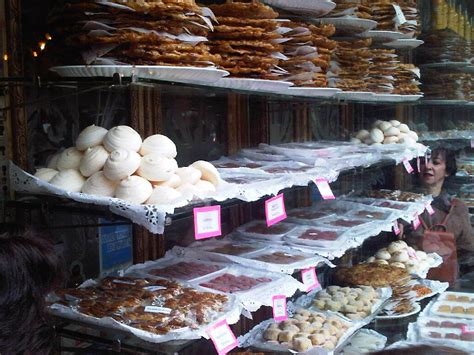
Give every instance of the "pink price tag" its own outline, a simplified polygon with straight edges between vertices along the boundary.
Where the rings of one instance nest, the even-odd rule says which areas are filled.
[[[403,160],[403,164],[406,170],[409,174],[413,173],[414,170],[410,163],[408,159],[404,159],[406,160]]]
[[[316,288],[320,287],[320,284],[317,278],[315,267],[311,267],[313,268],[306,269],[301,271],[302,281],[303,283],[306,287],[306,292],[308,292]]]
[[[285,195],[281,194],[276,196],[265,201],[265,211],[267,226],[269,227],[287,218],[284,200],[284,196]]]
[[[213,206],[197,208],[194,208],[193,212],[194,216],[194,223],[195,239],[197,240],[209,238],[219,236],[222,234],[221,227],[221,206],[220,205],[216,206]]]
[[[435,212],[432,206],[430,205],[432,204],[427,204],[426,209],[429,214],[429,215],[433,215]]]
[[[420,157],[417,157],[417,172],[420,173],[421,173],[421,161]]]
[[[229,326],[225,319],[218,322],[206,329],[206,333],[208,334],[211,339],[218,354],[221,355],[226,354],[236,347],[238,346],[238,341]]]
[[[288,319],[287,306],[287,301],[286,296],[282,295],[276,295],[272,297],[273,307],[273,316],[275,321],[280,322],[278,321],[283,321]]]
[[[315,181],[316,186],[317,184],[318,189],[322,196],[324,200],[331,199],[335,199],[335,197],[330,187],[328,180],[324,178],[316,178]]]
[[[415,214],[414,219],[412,223],[414,230],[416,230],[420,227],[421,223],[420,218],[418,214]]]
[[[400,235],[401,232],[398,225],[398,220],[397,220],[393,222],[393,230],[396,236]]]
[[[474,334],[474,326],[470,326],[463,324],[465,325],[462,325],[461,329],[461,333],[464,334]]]

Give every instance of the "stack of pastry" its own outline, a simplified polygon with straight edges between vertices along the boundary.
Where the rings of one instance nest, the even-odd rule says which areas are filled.
[[[401,9],[405,17],[406,22],[398,26],[397,30],[405,34],[409,35],[413,38],[418,36],[421,32],[421,21],[419,13],[417,7],[417,0],[396,0]]]
[[[342,89],[344,91],[360,91],[364,92],[368,91],[368,84],[367,80],[369,76],[372,55],[368,47],[372,44],[371,39],[357,40],[350,39],[345,41],[338,41],[330,71],[328,74],[330,86]]]
[[[335,0],[336,6],[326,17],[349,17],[365,19],[372,19],[372,10],[370,4],[365,4],[360,0]]]
[[[372,19],[378,22],[376,30],[395,31],[399,31],[413,37],[420,33],[418,12],[416,8],[416,2],[413,6],[413,0],[401,0],[397,1],[383,0],[375,1],[364,0],[364,3],[371,8],[372,14]],[[399,16],[396,9],[397,5],[403,13],[403,16]]]
[[[142,1],[124,0],[125,1],[99,2],[85,1],[72,3],[68,2],[53,14],[50,20],[55,51],[67,59],[69,65],[79,60],[79,64],[105,64],[120,63],[150,65],[207,66],[220,60],[220,56],[211,54],[206,44],[208,32],[212,29],[211,21],[203,15],[202,10],[193,0],[176,0]]]
[[[335,32],[335,27],[332,25],[320,25],[320,26],[293,21],[285,23],[282,25],[292,31],[285,33],[285,37],[291,39],[283,44],[284,49],[284,53],[289,59],[280,63],[280,66],[289,73],[284,79],[293,82],[295,86],[318,87],[328,87],[326,74],[329,67],[332,54],[336,47],[337,43],[329,39]]]
[[[211,164],[205,161],[198,161],[187,167],[179,168],[175,159],[177,152],[175,143],[164,135],[152,135],[143,140],[135,130],[127,126],[117,126],[108,130],[102,127],[91,125],[83,130],[77,138],[75,147],[70,147],[50,157],[47,167],[38,170],[34,176],[68,192],[82,192],[88,194],[106,197],[116,197],[134,204],[175,204],[214,192],[220,181],[220,176],[216,168]]]
[[[419,80],[419,69],[412,64],[405,64],[399,63],[396,68],[393,72],[395,79],[395,83],[394,87],[393,94],[406,95],[417,95],[421,93],[420,87],[421,83]]]
[[[428,32],[420,38],[425,42],[423,46],[421,46],[417,52],[419,62],[422,63],[461,62],[465,62],[467,58],[470,58],[470,48],[467,41],[457,33],[450,29],[445,29]]]
[[[279,59],[276,53],[281,52],[282,48],[279,43],[282,37],[277,31],[279,26],[276,20],[279,14],[269,7],[258,2],[247,3],[239,2],[233,2],[209,6],[216,16],[218,23],[210,37],[209,45],[213,54],[221,57],[219,64],[222,68],[230,72],[232,77],[274,78],[274,68],[279,64]]]
[[[471,100],[471,74],[446,70],[424,68],[422,72],[423,79],[424,78],[422,87],[427,99],[452,100]]]
[[[376,287],[374,288],[384,287],[404,286],[410,279],[410,275],[405,269],[390,265],[385,265],[373,263],[368,263],[366,264],[361,264],[350,267],[342,267],[338,268],[335,275],[337,280],[341,285],[352,286],[357,286],[362,285]]]
[[[399,64],[398,56],[395,52],[395,50],[381,49],[371,49],[370,51],[372,55],[372,60],[369,71],[369,76],[368,87],[369,91],[376,93],[384,93],[388,94],[393,93],[395,86],[394,87],[395,82],[394,71]]]

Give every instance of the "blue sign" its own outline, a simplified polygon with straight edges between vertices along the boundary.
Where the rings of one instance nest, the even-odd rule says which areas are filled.
[[[133,253],[132,246],[132,225],[108,225],[99,227],[100,255],[101,275],[132,264]],[[110,222],[104,219],[100,219],[100,223],[109,224]]]

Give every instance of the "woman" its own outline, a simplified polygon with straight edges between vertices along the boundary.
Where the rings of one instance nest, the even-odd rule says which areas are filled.
[[[52,245],[45,240],[32,233],[7,233],[0,236],[0,354],[4,355],[11,354],[47,354],[51,351],[54,333],[52,327],[47,324],[45,312],[45,296],[56,286],[60,276],[59,261]]]
[[[432,276],[442,280],[454,282],[457,275],[457,260],[458,254],[474,251],[474,238],[467,206],[460,200],[451,198],[444,190],[443,186],[446,178],[456,173],[456,165],[454,153],[443,148],[432,150],[431,157],[421,164],[420,180],[424,194],[433,195],[432,205],[434,213],[429,213],[426,209],[420,217],[421,225],[415,230],[405,227],[408,242],[427,252],[437,251],[445,260],[437,275],[436,269],[432,272]]]

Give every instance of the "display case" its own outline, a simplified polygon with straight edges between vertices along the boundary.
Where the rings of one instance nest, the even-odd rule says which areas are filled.
[[[447,263],[442,252],[412,242],[408,235],[420,230],[439,199],[420,190],[417,181],[432,152],[445,147],[457,153],[458,175],[447,180],[443,188],[471,206],[472,90],[471,36],[472,6],[469,1],[391,1],[376,7],[369,1],[203,1],[204,11],[192,1],[74,3],[62,8],[58,2],[5,0],[4,71],[5,104],[0,116],[6,118],[4,147],[9,163],[9,194],[4,193],[5,224],[31,225],[52,235],[65,263],[65,285],[48,296],[48,311],[58,336],[55,351],[106,351],[140,353],[311,352],[345,354],[360,353],[405,345],[397,342],[444,344],[469,350],[472,308],[472,250],[465,249],[458,254],[459,278],[450,284],[428,272]],[[104,43],[115,44],[105,50]],[[466,239],[474,238],[470,229]]]

